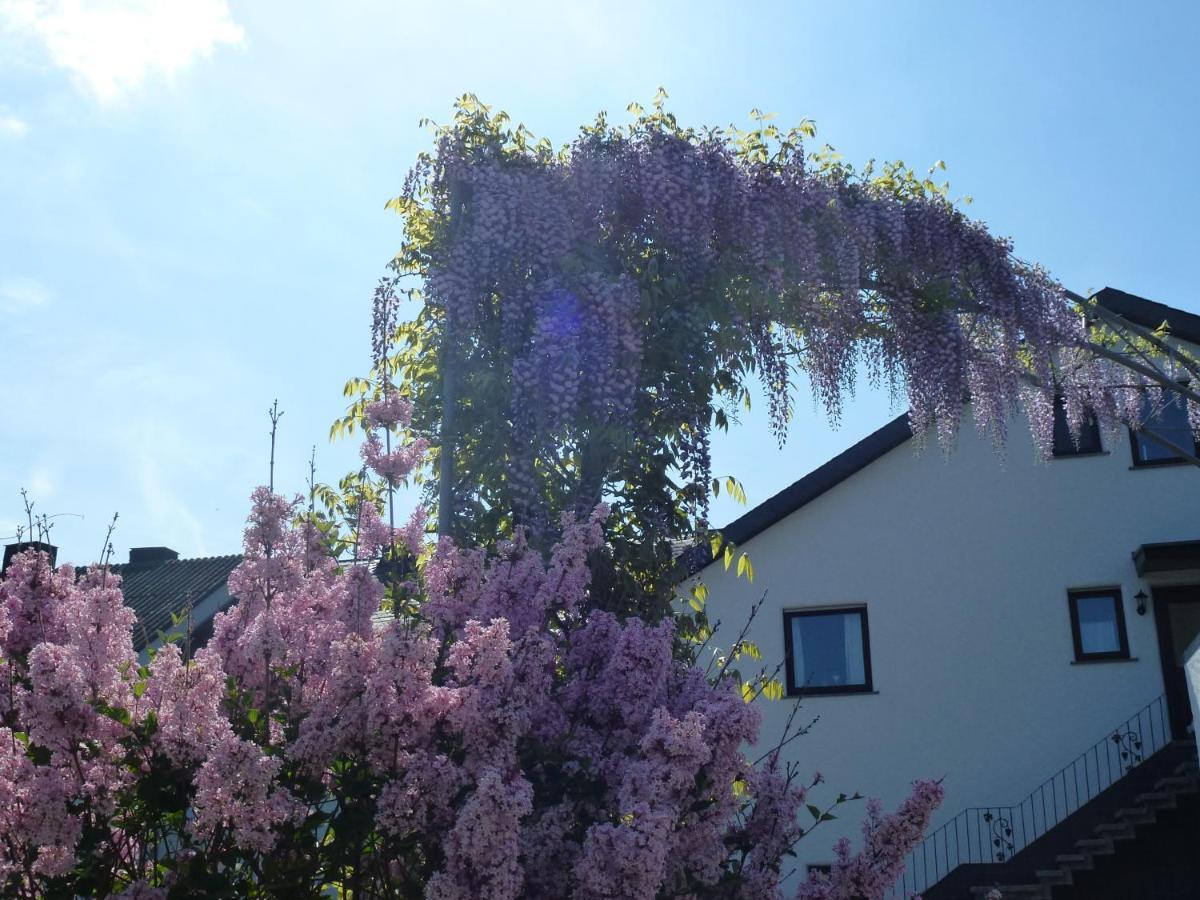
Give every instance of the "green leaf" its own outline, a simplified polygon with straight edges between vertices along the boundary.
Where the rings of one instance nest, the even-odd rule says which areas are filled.
[[[726,488],[728,492],[740,505],[747,505],[747,496],[743,487],[739,481],[732,476],[726,476]],[[716,484],[715,478],[713,483]]]
[[[822,812],[818,807],[812,804],[808,804],[807,809],[809,813],[815,820],[819,821],[821,820]]]
[[[732,545],[726,545],[724,553],[724,568],[728,571],[733,561],[734,553]]]
[[[738,561],[737,573],[738,577],[745,576],[751,584],[754,580],[754,571],[748,554],[742,552]]]

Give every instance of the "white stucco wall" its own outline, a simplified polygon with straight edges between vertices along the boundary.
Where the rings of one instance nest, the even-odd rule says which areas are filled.
[[[1152,608],[1137,616],[1133,596],[1147,585],[1136,576],[1131,554],[1142,543],[1200,539],[1200,472],[1188,465],[1132,470],[1128,435],[1104,435],[1105,455],[1040,461],[1022,424],[1015,425],[1003,459],[966,424],[952,455],[933,444],[919,453],[907,442],[742,545],[752,558],[757,577],[752,585],[714,564],[700,574],[709,588],[708,615],[733,640],[754,600],[768,596],[752,634],[770,667],[784,658],[783,612],[790,609],[847,604],[867,605],[875,693],[808,697],[803,709],[819,723],[788,749],[806,772],[819,769],[828,779],[815,801],[858,790],[894,808],[917,777],[943,778],[947,796],[934,827],[968,806],[1010,805],[1164,691]],[[1069,589],[1120,585],[1132,660],[1075,664],[1067,596]],[[857,839],[863,810],[851,806],[798,845],[800,872],[806,863],[831,861],[833,842],[843,834]],[[782,728],[791,704],[760,701],[764,715],[763,741],[772,741]]]

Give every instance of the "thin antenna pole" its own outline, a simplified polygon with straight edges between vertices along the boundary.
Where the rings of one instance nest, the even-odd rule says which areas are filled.
[[[270,450],[269,473],[269,489],[272,494],[274,491],[274,481],[275,451],[278,421],[282,418],[283,414],[278,408],[278,399],[276,398],[268,412],[271,423],[271,430],[270,435],[271,441]]]
[[[32,510],[35,504],[34,502],[29,500],[26,488],[23,487],[19,490],[23,500],[24,507],[28,522],[28,533],[31,540],[35,540],[35,534]]]

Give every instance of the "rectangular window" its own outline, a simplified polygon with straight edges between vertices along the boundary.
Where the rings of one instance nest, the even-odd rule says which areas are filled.
[[[1112,659],[1129,659],[1129,651],[1121,591],[1117,588],[1106,589],[1070,591],[1068,595],[1076,661],[1082,662]]]
[[[787,681],[789,695],[867,692],[872,690],[867,614],[865,607],[785,611],[784,617]]]
[[[1188,421],[1186,401],[1181,395],[1172,392],[1169,398],[1164,398],[1162,403],[1156,408],[1149,398],[1144,401],[1143,416],[1146,426],[1179,446],[1189,450],[1200,449],[1195,440]],[[1138,467],[1176,464],[1186,462],[1173,451],[1142,430],[1130,430],[1134,466]]]
[[[1058,457],[1099,453],[1102,449],[1099,426],[1094,416],[1089,415],[1081,426],[1077,444],[1070,430],[1063,398],[1059,396],[1055,398],[1054,413],[1054,435],[1053,456]]]

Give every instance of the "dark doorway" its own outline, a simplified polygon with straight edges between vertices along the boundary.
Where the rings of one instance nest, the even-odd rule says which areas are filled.
[[[1200,632],[1200,585],[1154,588],[1154,605],[1159,646],[1172,733],[1176,739],[1187,738],[1187,728],[1192,719],[1182,655]]]

